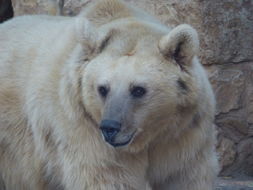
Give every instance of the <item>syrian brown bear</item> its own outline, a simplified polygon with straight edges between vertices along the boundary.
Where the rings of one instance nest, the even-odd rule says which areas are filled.
[[[206,73],[198,60],[199,41],[196,29],[184,23],[175,27],[166,26],[140,9],[130,6],[119,0],[99,0],[82,10],[80,14],[74,17],[37,15],[16,17],[0,25],[0,184],[0,190],[86,190],[213,190],[218,169],[217,158],[215,151],[216,133],[213,123],[215,111],[215,101],[213,92]]]

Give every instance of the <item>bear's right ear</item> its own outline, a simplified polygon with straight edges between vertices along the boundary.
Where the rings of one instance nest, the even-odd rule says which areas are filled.
[[[80,42],[86,55],[89,55],[87,56],[94,54],[97,46],[98,36],[97,30],[96,29],[87,19],[79,17],[77,17],[75,23],[76,34],[78,39]]]
[[[183,24],[178,26],[173,29],[166,35],[161,38],[158,45],[160,51],[163,55],[166,58],[171,60],[172,59],[183,69],[187,68],[186,67],[191,65],[193,57],[197,55],[199,50],[199,42],[198,35],[195,29],[191,27],[192,26],[185,24]]]
[[[89,20],[88,20],[84,18],[77,18],[76,23],[76,25],[77,35],[83,48],[83,50],[88,57],[91,57],[97,54],[102,52],[107,46],[109,42],[113,35],[114,34],[116,33],[116,29],[99,29],[92,25]]]

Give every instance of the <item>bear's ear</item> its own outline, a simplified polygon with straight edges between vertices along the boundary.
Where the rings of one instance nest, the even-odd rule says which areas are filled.
[[[103,51],[108,44],[109,41],[116,30],[112,29],[99,29],[92,25],[89,20],[88,20],[84,18],[78,18],[76,21],[76,25],[77,35],[83,48],[83,50],[88,57],[92,57],[94,55],[99,53]]]
[[[186,24],[182,24],[173,29],[166,35],[161,38],[158,46],[160,51],[163,55],[166,58],[171,60],[172,59],[183,69],[189,65],[191,65],[193,57],[198,54],[199,48],[199,42],[198,35],[195,29],[191,27],[192,26]]]
[[[97,31],[93,25],[87,19],[79,17],[77,17],[75,23],[75,27],[77,39],[81,44],[86,55],[90,55],[93,54],[96,48],[96,45],[98,36]]]

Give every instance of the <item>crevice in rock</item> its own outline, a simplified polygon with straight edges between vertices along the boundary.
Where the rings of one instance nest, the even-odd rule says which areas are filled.
[[[13,17],[14,15],[12,4],[11,0],[4,0],[0,1],[0,23],[1,23]]]
[[[248,64],[253,62],[253,60],[251,59],[244,59],[246,60],[236,61],[229,61],[221,63],[215,63],[215,65],[226,65],[227,66],[235,64]]]

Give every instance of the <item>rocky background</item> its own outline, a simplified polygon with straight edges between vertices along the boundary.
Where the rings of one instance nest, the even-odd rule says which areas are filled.
[[[218,137],[217,150],[220,156],[221,171],[220,176],[242,177],[243,176],[253,176],[253,0],[152,0],[124,0],[135,6],[141,7],[157,17],[165,24],[175,26],[182,23],[187,23],[195,27],[199,32],[201,43],[201,49],[200,56],[202,63],[207,70],[217,98],[217,108],[215,124],[218,130]],[[12,0],[13,7],[15,16],[26,14],[31,14],[76,15],[84,5],[97,1],[95,0],[64,0],[34,0]],[[0,21],[11,17],[13,13],[10,6],[11,0],[0,0]]]

